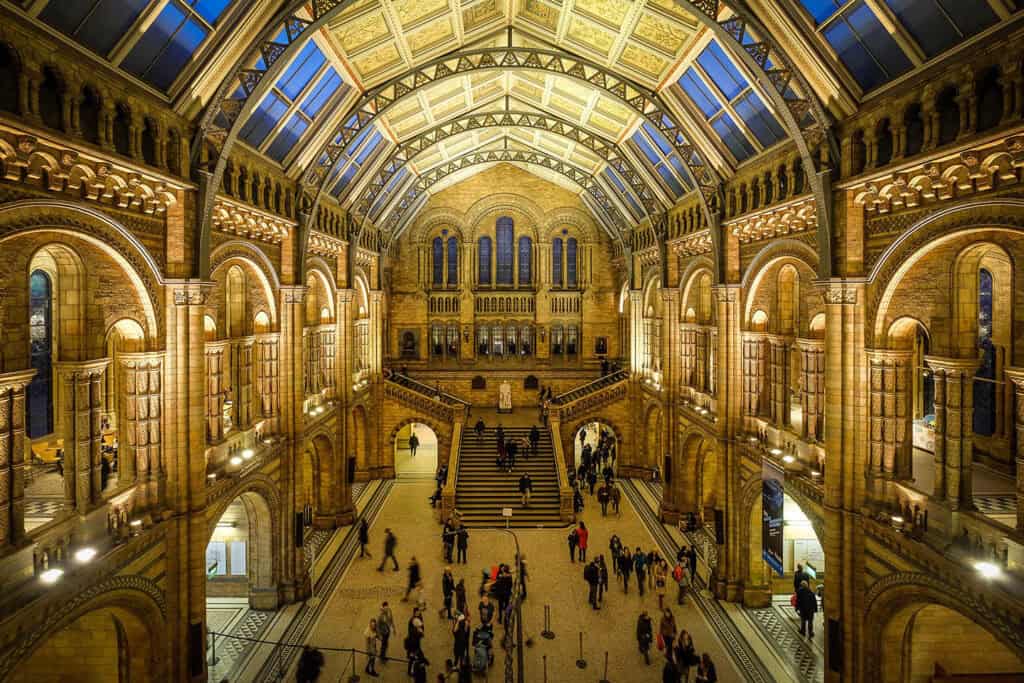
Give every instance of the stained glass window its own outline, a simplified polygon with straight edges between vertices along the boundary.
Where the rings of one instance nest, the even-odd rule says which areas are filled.
[[[433,241],[433,252],[432,256],[433,260],[432,266],[433,274],[433,278],[432,282],[434,286],[441,286],[443,282],[444,267],[443,262],[443,245],[441,237],[435,237]]]
[[[567,241],[566,246],[566,279],[567,287],[573,288],[577,286],[577,240],[571,236]]]
[[[491,261],[492,241],[489,236],[484,236],[479,239],[478,254],[479,263],[478,270],[478,280],[480,284],[491,284]]]
[[[988,269],[980,269],[978,283],[978,345],[981,357],[981,363],[973,385],[974,402],[973,423],[973,432],[983,435],[992,435],[995,431],[996,386],[994,382],[996,376],[995,347],[993,341],[993,277]]]
[[[514,236],[514,224],[512,219],[508,217],[499,217],[496,223],[497,255],[497,271],[496,284],[513,284],[513,266],[514,256],[513,252]]]
[[[27,388],[27,429],[29,437],[36,438],[49,434],[53,431],[52,388],[52,286],[50,278],[44,271],[36,270],[31,273],[29,281],[29,323],[31,367],[37,371]]]
[[[558,237],[553,240],[552,247],[552,284],[557,287],[561,287],[563,283],[562,274],[562,262],[563,242],[562,238]]]
[[[518,282],[521,284],[530,284],[532,277],[532,241],[530,237],[522,235],[519,239],[519,245]]]
[[[458,245],[455,237],[449,237],[447,241],[447,283],[449,286],[458,284]]]

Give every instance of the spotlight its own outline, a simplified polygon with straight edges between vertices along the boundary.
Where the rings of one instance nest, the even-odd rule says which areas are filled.
[[[93,547],[85,547],[76,551],[74,556],[76,561],[80,563],[88,563],[96,556],[97,552]]]
[[[982,577],[990,580],[998,578],[1002,575],[1002,571],[1000,567],[990,562],[984,561],[975,563],[974,567]]]
[[[63,569],[55,568],[51,568],[41,573],[39,577],[43,583],[52,585],[58,581],[64,573]]]
[[[794,462],[795,458],[791,455],[786,455],[782,457],[782,461],[787,464],[790,464]]]
[[[135,519],[130,522],[130,526],[136,528],[141,527],[142,523],[142,519]]]
[[[213,479],[214,481],[217,477],[216,473],[211,473],[207,475],[207,478],[212,481]]]
[[[241,453],[241,457],[246,460],[250,460],[254,455],[254,451],[251,449],[244,449]]]
[[[236,467],[241,465],[243,461],[241,457],[237,456],[234,456],[229,459],[229,464]]]
[[[782,450],[778,448],[774,448],[770,449],[769,453],[774,456],[778,456],[782,454]]]
[[[821,476],[821,472],[816,470],[812,470],[810,473],[812,477],[819,477]]]

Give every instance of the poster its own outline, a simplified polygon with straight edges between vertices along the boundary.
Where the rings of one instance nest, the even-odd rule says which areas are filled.
[[[783,576],[783,551],[784,473],[782,469],[765,457],[762,468],[763,506],[762,531],[762,549],[763,559],[779,576]]]

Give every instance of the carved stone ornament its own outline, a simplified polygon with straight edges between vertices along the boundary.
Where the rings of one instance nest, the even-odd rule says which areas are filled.
[[[851,287],[847,287],[830,285],[823,292],[823,299],[826,304],[857,304],[857,290]]]
[[[206,293],[205,288],[201,289],[197,287],[185,287],[173,289],[175,305],[181,306],[184,305],[203,305],[206,301]]]

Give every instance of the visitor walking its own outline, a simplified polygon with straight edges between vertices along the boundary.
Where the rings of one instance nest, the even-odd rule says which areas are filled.
[[[708,653],[702,653],[696,676],[695,683],[717,683],[718,680],[715,666]]]
[[[576,552],[579,541],[579,534],[577,529],[573,528],[569,533],[567,538],[570,558],[571,562],[576,562]]]
[[[366,548],[369,542],[369,529],[368,524],[365,518],[361,518],[358,533],[358,539],[360,546],[360,557],[373,557]]]
[[[619,563],[622,552],[622,545],[621,541],[617,535],[613,534],[609,543],[609,548],[612,559],[612,569],[617,577],[620,573],[620,568]]]
[[[621,492],[618,486],[612,485],[610,488],[610,495],[613,511],[616,516],[621,516],[620,506],[621,502]]]
[[[691,636],[687,630],[682,629],[677,638],[673,655],[682,680],[689,683],[690,669],[698,663],[699,659],[696,655],[694,645]]]
[[[536,456],[538,451],[538,446],[540,438],[540,433],[537,426],[533,425],[529,434],[530,452],[531,456]]]
[[[630,578],[634,568],[634,560],[628,547],[625,547],[620,558],[619,572],[623,580],[624,593],[628,595],[628,586]]]
[[[420,566],[415,556],[411,557],[408,569],[408,580],[406,593],[402,599],[403,602],[407,602],[411,593],[419,588],[422,580]]]
[[[468,545],[468,530],[460,523],[456,532],[457,563],[467,563],[466,556]]]
[[[808,581],[804,580],[800,585],[797,591],[796,598],[796,609],[800,617],[801,622],[800,627],[800,635],[805,635],[811,639],[814,639],[814,616],[818,610],[817,600],[816,596],[809,586]]]
[[[602,516],[607,516],[607,510],[610,499],[610,495],[608,486],[603,484],[598,490],[597,499],[601,507]]]
[[[640,595],[643,596],[644,592],[646,576],[646,557],[638,545],[633,556],[634,567]]]
[[[299,659],[296,678],[298,683],[315,683],[319,678],[321,670],[324,665],[324,656],[319,650],[308,645],[305,645]]]
[[[426,661],[422,651],[422,640],[424,636],[424,625],[420,610],[417,606],[414,609],[407,626],[407,635],[404,643],[408,662],[408,675],[413,676],[415,662],[419,657]]]
[[[599,581],[599,571],[596,561],[586,564],[583,574],[584,579],[588,585],[588,601],[594,610],[599,609],[597,602],[597,596]]]
[[[415,433],[412,433],[409,439],[409,448],[411,457],[415,457],[419,444],[419,440]]]
[[[367,663],[364,672],[373,677],[379,676],[375,669],[375,664],[380,642],[380,638],[378,634],[377,623],[376,619],[371,618],[367,627],[363,634],[365,639],[365,647],[367,658]]]
[[[455,590],[455,581],[453,576],[451,567],[449,566],[444,569],[442,577],[442,588],[444,609],[441,611],[449,621],[453,618],[452,610],[452,606]]]
[[[382,572],[386,562],[390,558],[393,564],[393,571],[399,571],[399,566],[394,553],[397,543],[397,539],[390,529],[386,527],[385,531],[384,554],[381,562],[377,569]]]
[[[667,587],[666,567],[664,561],[659,561],[655,563],[653,572],[655,592],[657,593],[659,609],[664,609],[665,605],[665,598]]]
[[[477,421],[474,428],[477,438],[478,442],[482,440],[485,430],[485,424],[481,416]]]
[[[674,617],[670,609],[666,608],[662,611],[662,616],[659,623],[659,649],[666,649],[666,655],[671,656],[671,649],[677,635],[677,629]]]
[[[599,581],[598,602],[602,604],[604,593],[608,591],[609,578],[609,574],[603,555],[599,555],[597,559],[599,574]]]
[[[458,613],[465,614],[467,613],[467,602],[465,585],[464,580],[460,578],[455,588],[455,598],[456,610]]]
[[[453,654],[455,662],[460,662],[468,656],[470,639],[470,626],[468,618],[463,614],[459,614],[454,625],[453,630],[454,641],[453,644]]]
[[[586,527],[584,522],[580,520],[577,531],[579,551],[579,557],[580,561],[586,561],[586,551],[588,546],[589,532]]]
[[[486,627],[490,625],[496,609],[486,593],[481,598],[480,602],[478,605],[478,612],[481,625]]]
[[[644,609],[639,616],[636,628],[636,636],[639,650],[643,656],[646,664],[650,665],[649,652],[651,643],[653,639],[653,630],[652,621]]]
[[[685,604],[685,597],[686,591],[690,584],[689,567],[677,562],[672,572],[672,576],[677,585],[677,605],[681,605]]]
[[[529,505],[533,487],[532,480],[528,472],[522,475],[519,480],[519,489],[521,496],[521,504],[525,507],[529,507]]]
[[[380,611],[377,618],[377,632],[380,639],[380,659],[382,663],[387,663],[387,651],[391,634],[395,629],[395,624],[392,611],[387,601],[383,601]]]

